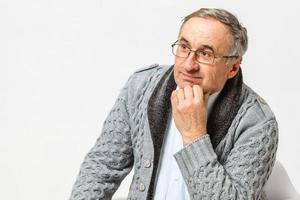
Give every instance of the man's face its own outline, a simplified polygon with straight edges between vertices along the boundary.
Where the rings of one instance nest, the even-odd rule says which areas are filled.
[[[234,77],[238,71],[239,65],[239,59],[235,59],[229,63],[226,64],[226,60],[223,58],[217,58],[213,64],[206,64],[198,63],[194,53],[191,53],[187,58],[175,57],[174,75],[175,81],[180,88],[183,88],[188,85],[198,85],[203,88],[204,93],[212,94],[222,89],[227,79]],[[229,31],[225,25],[218,21],[213,19],[207,19],[198,17],[194,17],[190,19],[183,25],[179,35],[178,42],[186,45],[193,50],[202,50],[213,51],[215,56],[221,56],[228,55],[232,41],[232,37],[229,32]]]

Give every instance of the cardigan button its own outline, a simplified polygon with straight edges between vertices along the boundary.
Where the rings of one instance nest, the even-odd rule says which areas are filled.
[[[145,185],[142,183],[139,184],[139,189],[141,192],[145,191]]]
[[[148,168],[151,167],[151,160],[148,160],[148,159],[144,161],[144,167]]]

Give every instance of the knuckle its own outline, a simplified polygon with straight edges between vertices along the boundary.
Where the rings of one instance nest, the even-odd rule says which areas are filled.
[[[200,105],[201,104],[201,100],[197,98],[193,100],[193,104],[196,106]]]

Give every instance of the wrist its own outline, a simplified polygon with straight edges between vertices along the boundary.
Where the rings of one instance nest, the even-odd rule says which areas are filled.
[[[204,136],[208,135],[206,134],[208,133],[204,132],[194,137],[183,137],[183,143],[184,147],[190,144],[203,137]]]

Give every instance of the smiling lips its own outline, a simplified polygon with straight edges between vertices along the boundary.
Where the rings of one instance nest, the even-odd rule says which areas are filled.
[[[201,78],[202,80],[202,78],[198,76],[194,76],[183,73],[181,73],[182,77],[183,80],[188,82],[197,83]]]

